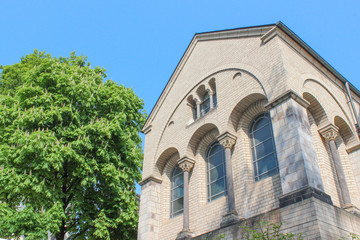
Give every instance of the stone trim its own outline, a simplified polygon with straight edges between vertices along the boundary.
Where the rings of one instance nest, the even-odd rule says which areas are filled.
[[[149,125],[149,126],[142,130],[140,131],[146,135],[148,133],[152,130],[152,125]]]
[[[318,130],[321,136],[327,141],[335,140],[338,135],[339,129],[338,127],[330,123],[330,124],[327,125]]]
[[[296,101],[298,103],[305,108],[308,108],[310,104],[309,102],[304,99],[292,90],[287,90],[287,91],[276,98],[269,103],[264,106],[266,109],[270,110],[281,104],[291,98],[292,99]]]
[[[279,207],[282,208],[302,201],[312,197],[316,198],[322,201],[331,205],[333,205],[332,201],[330,196],[323,192],[314,188],[310,187],[306,187],[291,193],[285,195],[279,199]]]
[[[236,136],[228,132],[226,132],[224,133],[217,138],[217,139],[221,145],[225,148],[229,148],[231,149],[234,145],[236,141]]]
[[[177,162],[180,168],[184,171],[190,172],[193,167],[195,163],[195,161],[187,157],[184,157],[182,158]]]
[[[346,151],[348,154],[358,150],[360,149],[360,144],[356,144],[358,145],[352,146],[346,149]]]
[[[147,183],[152,181],[160,184],[162,183],[162,179],[157,178],[153,176],[151,176],[149,177],[144,179],[139,182],[139,185],[142,186],[146,184]]]

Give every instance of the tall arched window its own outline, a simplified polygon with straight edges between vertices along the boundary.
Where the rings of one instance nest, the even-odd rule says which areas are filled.
[[[208,111],[209,113],[210,107],[210,97],[208,92],[207,91],[204,95],[202,103],[200,105],[200,112],[201,116],[204,116]]]
[[[171,218],[176,216],[182,213],[183,211],[183,203],[184,189],[183,191],[184,175],[182,169],[177,165],[173,170],[171,174],[171,203],[170,216]]]
[[[208,201],[211,201],[217,198],[226,194],[226,176],[225,159],[225,155],[224,148],[217,142],[216,142],[210,146],[207,152],[206,158],[207,166],[207,175],[208,197]]]
[[[278,165],[275,148],[272,126],[270,117],[269,113],[265,112],[257,116],[253,121],[250,126],[249,132],[250,132],[251,147],[252,151],[255,179],[257,181],[274,174],[278,172]]]

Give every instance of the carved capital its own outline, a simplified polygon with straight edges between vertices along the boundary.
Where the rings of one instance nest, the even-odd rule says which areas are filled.
[[[325,126],[318,130],[322,137],[328,141],[335,140],[338,134],[338,132],[339,128],[336,126],[332,124],[329,124]]]
[[[234,145],[236,141],[236,136],[233,135],[228,132],[227,132],[223,134],[218,138],[219,143],[225,148],[229,148],[231,149]]]
[[[190,172],[193,167],[195,163],[195,161],[187,157],[183,157],[185,158],[180,159],[178,162],[180,168],[184,171]]]
[[[194,100],[196,104],[196,105],[200,105],[201,101],[197,98],[194,98]]]
[[[207,91],[209,95],[214,95],[214,93],[215,93],[212,89],[208,88],[205,90]]]

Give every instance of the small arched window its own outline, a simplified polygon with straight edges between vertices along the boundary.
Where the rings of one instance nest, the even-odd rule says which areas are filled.
[[[183,211],[183,199],[184,193],[183,186],[184,180],[183,182],[184,176],[182,169],[181,169],[178,164],[173,170],[171,174],[171,203],[170,216],[171,218],[176,216],[182,213]]]
[[[255,176],[255,180],[257,181],[272,175],[276,174],[278,171],[278,164],[277,160],[272,127],[271,121],[269,113],[265,112],[257,116],[253,121],[250,126],[249,132],[250,132],[251,147],[253,159],[254,170]]]
[[[200,105],[200,115],[203,116],[208,112],[209,112],[210,108],[210,97],[208,92],[207,91],[204,95],[202,103]]]
[[[225,156],[225,152],[223,147],[217,142],[213,143],[208,149],[206,157],[207,167],[207,177],[208,197],[208,201],[211,201],[226,194],[226,179]]]

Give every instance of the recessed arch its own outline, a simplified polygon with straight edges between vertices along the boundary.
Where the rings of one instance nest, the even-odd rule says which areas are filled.
[[[339,128],[339,133],[344,142],[344,144],[348,147],[356,143],[356,138],[354,134],[349,126],[344,119],[338,116],[335,116],[334,120],[334,124]]]
[[[205,85],[201,85],[197,88],[196,93],[200,101],[202,101],[205,94],[207,93]]]
[[[198,128],[193,134],[188,143],[187,149],[187,153],[192,155],[195,156],[198,149],[200,143],[205,141],[209,141],[206,139],[210,139],[214,138],[211,136],[215,135],[219,135],[219,130],[217,126],[211,123],[207,123]],[[207,135],[209,133],[212,135]],[[204,137],[207,136],[206,138]]]
[[[160,178],[163,173],[164,169],[166,165],[170,158],[171,159],[177,157],[179,160],[180,156],[179,151],[175,147],[172,147],[168,148],[164,151],[161,153],[156,162],[155,170],[154,174]]]
[[[344,108],[344,106],[340,104],[339,100],[336,98],[332,91],[329,90],[324,84],[317,80],[313,79],[308,79],[304,81],[303,86],[303,91],[306,92],[311,93],[318,101],[323,107],[328,116],[329,121],[333,119],[334,119],[335,116],[341,116],[342,118],[347,120],[347,122],[350,122],[350,119]],[[331,103],[334,107],[330,107]]]
[[[317,126],[321,126],[326,124],[329,123],[329,120],[327,115],[324,109],[317,99],[311,94],[307,92],[306,91],[303,95],[304,99],[308,101],[310,104],[308,108],[308,109],[310,112],[315,121]]]
[[[258,107],[263,109],[265,111],[264,105],[267,101],[266,97],[262,94],[258,93],[254,93],[245,97],[241,100],[237,104],[233,109],[229,117],[228,124],[228,128],[233,130],[234,131],[238,131],[238,124],[240,119],[243,114],[252,104],[261,102],[261,103]]]

